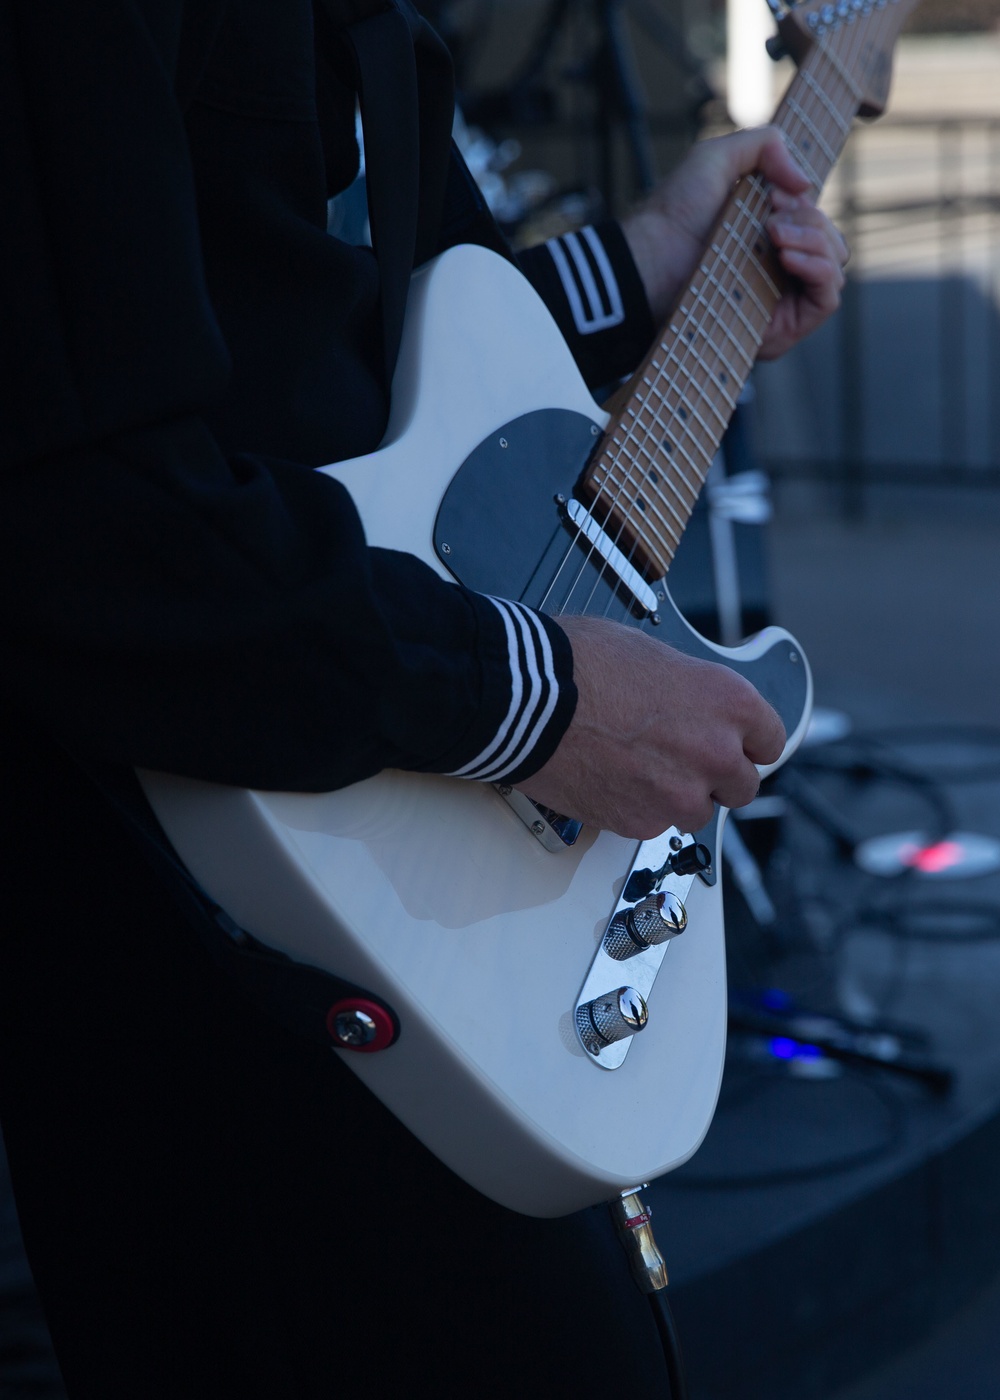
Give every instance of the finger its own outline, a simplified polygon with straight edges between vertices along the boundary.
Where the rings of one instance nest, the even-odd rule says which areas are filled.
[[[786,248],[828,258],[833,265],[841,266],[846,255],[846,244],[823,225],[792,219],[785,215],[778,215],[769,221],[767,228],[772,241],[779,249]]]
[[[718,164],[722,177],[727,185],[733,184],[740,176],[759,171],[778,191],[793,196],[802,196],[812,188],[810,179],[793,158],[780,131],[774,127],[761,127],[740,131],[707,141],[695,148],[702,158]]]
[[[809,318],[811,313],[824,318],[837,310],[840,304],[842,290],[846,279],[842,268],[826,257],[819,257],[793,249],[781,250],[780,261],[789,274],[796,279],[797,287],[793,293],[796,313],[804,328],[812,328],[817,323]]]
[[[745,761],[741,768],[713,791],[712,798],[722,806],[729,808],[735,808],[748,805],[758,795],[761,779],[756,767],[751,762]]]
[[[772,126],[759,129],[761,139],[755,164],[750,168],[759,171],[772,185],[774,194],[801,197],[814,190],[813,181],[809,175],[797,162],[789,149],[781,132]]]
[[[793,244],[799,240],[807,240],[812,250],[817,252],[826,247],[834,258],[842,264],[847,261],[848,251],[846,240],[829,218],[810,203],[801,202],[787,207],[775,205],[775,211],[768,221],[768,230],[774,242]]]
[[[764,766],[777,762],[783,752],[786,741],[786,734],[784,726],[776,711],[766,702],[762,700],[757,708],[751,725],[746,730],[743,741],[743,752],[750,763]]]

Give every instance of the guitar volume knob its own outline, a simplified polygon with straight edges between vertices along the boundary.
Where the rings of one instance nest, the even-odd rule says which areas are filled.
[[[606,1046],[641,1031],[647,1023],[648,1011],[643,997],[633,988],[625,986],[607,993],[579,1006],[576,1012],[577,1028],[584,1043],[591,1052],[596,1054]]]
[[[606,933],[603,946],[606,953],[615,960],[624,961],[652,946],[659,945],[683,932],[687,922],[686,910],[680,899],[668,892],[659,892],[644,899],[630,909],[620,911],[613,919]]]

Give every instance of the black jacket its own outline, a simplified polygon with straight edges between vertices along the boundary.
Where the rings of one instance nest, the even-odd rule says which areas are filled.
[[[502,611],[487,599],[443,581],[414,557],[368,547],[345,489],[312,468],[376,448],[389,409],[380,339],[378,270],[372,253],[326,234],[327,198],[347,186],[356,171],[355,94],[345,71],[316,53],[311,0],[4,0],[0,9],[0,181],[6,210],[0,222],[0,556],[4,577],[1,607],[7,697],[41,715],[56,737],[100,760],[139,764],[253,787],[336,788],[390,766],[451,773],[489,752],[508,717],[517,669]],[[596,333],[567,268],[584,245],[534,253],[524,261],[593,381],[605,383],[635,362],[652,329],[637,275],[615,225],[597,230],[622,314]],[[536,744],[503,770],[515,779],[542,764],[572,715],[571,652],[560,628],[533,616],[527,632],[552,647],[551,695],[558,700]]]

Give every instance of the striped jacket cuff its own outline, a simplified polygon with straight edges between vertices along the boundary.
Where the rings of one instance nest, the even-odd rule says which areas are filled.
[[[550,239],[544,244],[554,264],[577,332],[582,336],[619,326],[625,320],[625,309],[618,280],[602,240],[594,227],[589,226]]]
[[[448,775],[475,780],[516,782],[539,769],[555,750],[575,709],[576,693],[572,680],[572,654],[566,635],[548,617],[510,600],[483,597],[482,601],[495,608],[504,641],[495,653],[502,676],[496,676],[490,688],[495,695],[502,691],[507,702],[498,727],[487,738],[477,753]]]
[[[590,386],[606,386],[633,370],[652,341],[654,326],[642,282],[620,226],[615,221],[605,221],[549,239],[546,243],[518,254],[521,267],[548,306]]]

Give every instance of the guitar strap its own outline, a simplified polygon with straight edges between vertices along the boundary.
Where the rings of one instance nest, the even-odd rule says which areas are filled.
[[[413,269],[437,253],[460,242],[478,242],[512,260],[511,252],[451,136],[454,108],[454,78],[450,55],[436,34],[407,0],[316,0],[317,42],[334,71],[343,73],[345,51],[354,70],[346,77],[357,87],[364,134],[366,186],[373,248],[378,262],[386,384],[391,384],[403,326],[409,283]]]

